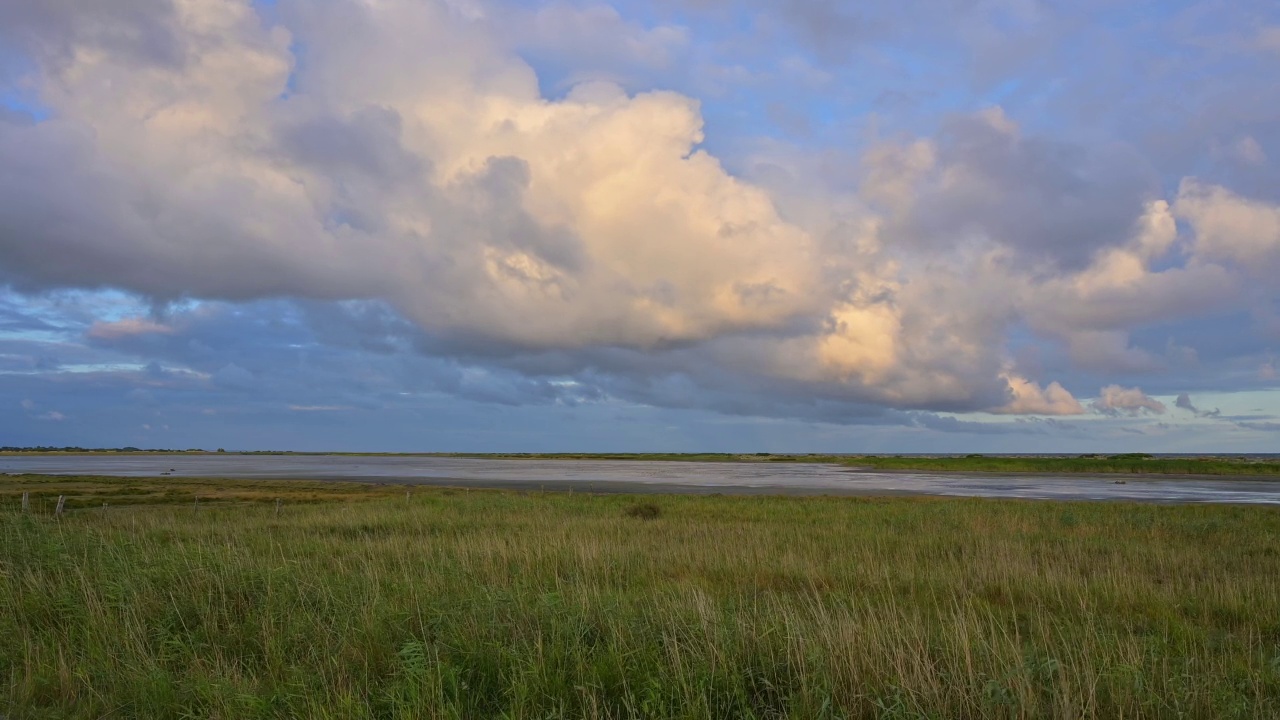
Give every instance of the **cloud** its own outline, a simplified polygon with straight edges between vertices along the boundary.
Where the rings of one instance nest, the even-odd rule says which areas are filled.
[[[1280,432],[1280,422],[1262,422],[1244,421],[1235,423],[1237,426],[1245,429],[1266,432]]]
[[[92,32],[67,34],[74,53],[41,58],[43,92],[57,119],[27,127],[0,126],[0,152],[14,172],[0,212],[0,264],[19,288],[116,285],[163,301],[186,296],[240,300],[279,295],[322,300],[378,297],[440,343],[458,348],[484,346],[506,358],[529,352],[619,347],[643,353],[706,344],[701,362],[720,362],[720,348],[738,344],[755,357],[727,360],[744,388],[772,376],[812,394],[840,384],[847,399],[916,407],[981,403],[1000,386],[991,371],[997,351],[931,326],[941,319],[919,306],[895,308],[892,299],[931,293],[871,268],[860,270],[822,255],[813,234],[781,218],[767,193],[728,174],[715,158],[695,146],[704,138],[696,101],[668,91],[628,95],[607,82],[578,86],[560,101],[543,99],[528,65],[496,48],[483,27],[434,2],[295,6],[290,28],[265,26],[249,4],[200,1],[176,5],[156,23],[185,59],[177,64],[122,51]],[[90,329],[91,338],[113,342],[162,333],[162,324],[129,318]],[[299,68],[289,48],[300,41],[307,47],[307,63]],[[397,67],[433,68],[409,83]],[[919,332],[930,333],[940,347],[912,347]],[[107,102],[99,89],[109,80],[121,102]]]
[[[1078,415],[1086,413],[1084,407],[1064,388],[1056,381],[1043,388],[1027,379],[1012,375],[1005,375],[1012,397],[1009,402],[991,411],[1000,414],[1038,415]]]
[[[617,348],[456,357],[416,349],[422,332],[382,304],[370,301],[334,303],[266,300],[249,303],[204,302],[170,309],[163,315],[176,332],[121,345],[90,342],[74,323],[66,332],[69,342],[82,344],[76,370],[0,375],[0,395],[30,399],[42,409],[55,407],[74,421],[36,422],[24,412],[0,413],[0,426],[16,444],[153,445],[133,435],[142,423],[172,426],[172,444],[181,447],[352,449],[632,448],[642,450],[679,439],[681,449],[751,450],[752,446],[806,451],[963,452],[1053,452],[1126,451],[1116,426],[1145,421],[1126,417],[1067,423],[1055,418],[991,418],[894,409],[830,393],[832,386],[801,386],[766,376],[730,373],[727,359],[743,353],[741,346],[727,347],[713,364],[702,345],[651,353]],[[1177,422],[1149,437],[1153,446],[1210,451],[1228,441],[1265,451],[1264,436],[1231,424],[1273,419],[1261,411],[1214,424]],[[80,311],[71,301],[98,304],[92,296],[61,292],[43,298],[66,308],[66,316],[44,315],[58,326]],[[231,362],[244,369],[251,391],[219,384],[212,376]],[[347,408],[329,411],[290,411],[289,406]],[[620,416],[642,419],[620,429]],[[153,362],[163,368],[158,376],[146,367]],[[998,391],[990,403],[1009,401]]]
[[[945,113],[925,134],[877,135],[842,151],[805,153],[781,146],[757,182],[711,153],[699,100],[673,91],[629,92],[628,68],[670,69],[692,52],[693,31],[672,23],[634,21],[610,6],[553,4],[503,20],[488,5],[404,0],[280,4],[268,14],[246,0],[133,0],[90,7],[25,1],[7,5],[0,18],[30,64],[23,79],[49,112],[40,122],[0,122],[0,277],[30,298],[61,288],[122,288],[145,306],[86,320],[76,327],[114,362],[161,359],[170,371],[139,375],[151,383],[204,383],[246,395],[265,392],[274,368],[316,364],[364,392],[439,392],[505,406],[622,402],[841,423],[947,425],[922,412],[1075,415],[1085,411],[1069,390],[1170,370],[1167,349],[1142,338],[1145,327],[1258,307],[1270,301],[1263,273],[1276,259],[1276,206],[1211,179],[1186,181],[1168,198],[1156,163],[1125,142],[1052,137],[1001,107]],[[812,2],[783,7],[807,32],[887,37],[910,30],[909,11],[861,14]],[[541,61],[597,68],[548,97],[534,68]],[[1010,375],[1013,332],[1048,356],[1049,371]],[[1260,129],[1223,136],[1243,160],[1272,143]],[[273,408],[357,407],[337,392],[324,398],[276,397]],[[367,364],[329,357],[352,347],[381,359]],[[1102,413],[1158,412],[1154,405],[1107,404]],[[280,344],[261,351],[242,338],[269,335]],[[1034,30],[1042,21],[1033,11],[1014,24]],[[4,367],[34,367],[16,353]],[[191,312],[163,312],[193,301]]]
[[[1125,388],[1118,385],[1109,385],[1101,389],[1098,398],[1090,403],[1090,407],[1101,414],[1110,415],[1116,415],[1123,414],[1133,416],[1145,413],[1164,414],[1166,409],[1164,404],[1148,396],[1138,388]]]
[[[691,42],[689,30],[682,26],[661,24],[650,27],[644,27],[623,17],[615,8],[605,4],[574,5],[564,2],[552,2],[533,10],[522,8],[504,8],[497,19],[500,34],[506,36],[511,45],[542,60],[553,59],[575,68],[590,68],[589,74],[598,79],[625,77],[637,71],[668,69],[688,53]],[[582,75],[579,69],[576,80],[591,79]]]
[[[1267,26],[1258,27],[1252,43],[1253,47],[1258,50],[1280,54],[1280,25],[1265,25]]]
[[[1250,275],[1270,274],[1280,267],[1280,206],[1241,197],[1220,186],[1204,184],[1192,177],[1182,181],[1174,208],[1178,216],[1189,223],[1195,231],[1194,253],[1205,260],[1235,263]]]
[[[91,340],[114,341],[133,336],[153,334],[166,334],[174,332],[172,327],[143,318],[134,317],[110,322],[97,321],[88,330],[87,335]]]
[[[1267,160],[1267,156],[1265,151],[1257,140],[1251,136],[1246,135],[1241,137],[1232,145],[1231,153],[1240,162],[1253,166],[1263,166]]]
[[[234,363],[228,363],[212,374],[211,379],[216,386],[236,390],[249,390],[254,388],[260,383],[252,372]]]
[[[1215,409],[1211,411],[1202,411],[1194,405],[1187,393],[1182,393],[1177,396],[1175,404],[1177,408],[1187,410],[1198,417],[1213,418],[1221,417],[1221,413],[1220,409]]]
[[[60,119],[34,126],[0,128],[0,151],[22,181],[7,188],[0,259],[19,285],[113,284],[158,297],[198,296],[240,299],[283,294],[315,298],[384,297],[419,324],[436,332],[478,334],[516,346],[610,343],[642,348],[701,339],[726,332],[780,327],[821,302],[809,237],[779,218],[766,195],[726,174],[715,159],[693,148],[703,137],[696,102],[669,92],[628,96],[607,83],[579,88],[560,102],[545,102],[527,65],[500,53],[443,5],[400,2],[300,10],[300,36],[310,55],[296,95],[282,100],[292,73],[291,32],[263,26],[249,4],[201,1],[175,6],[166,29],[186,58],[178,67],[112,51],[95,36],[77,39],[80,60],[45,64],[44,90]],[[389,67],[433,67],[431,82],[393,80]],[[100,104],[97,89],[106,80],[131,102]],[[412,49],[387,37],[418,37]],[[52,213],[66,219],[56,226],[38,220]]]
[[[1124,241],[1143,210],[1143,201],[1155,189],[1156,175],[1126,148],[1087,148],[1026,134],[1000,107],[993,107],[975,114],[956,115],[946,119],[937,140],[925,151],[913,144],[902,149],[911,156],[901,160],[885,154],[878,161],[896,163],[915,176],[905,195],[909,200],[892,215],[885,232],[896,242],[921,244],[929,248],[947,247],[964,240],[1016,248],[1027,262],[1051,261],[1075,269],[1085,264],[1096,249]],[[925,174],[919,170],[931,158],[933,167]],[[875,168],[882,179],[888,172]]]

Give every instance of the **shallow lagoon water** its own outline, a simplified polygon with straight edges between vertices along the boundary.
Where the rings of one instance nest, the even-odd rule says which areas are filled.
[[[900,494],[1033,499],[1280,504],[1280,480],[1127,477],[1087,476],[952,474],[929,472],[880,472],[820,464],[792,463],[557,460],[386,456],[222,455],[92,455],[0,456],[0,472],[145,477],[169,473],[175,477],[203,477],[337,480],[521,489],[576,490],[600,492],[665,492],[751,494],[832,494],[877,495]]]

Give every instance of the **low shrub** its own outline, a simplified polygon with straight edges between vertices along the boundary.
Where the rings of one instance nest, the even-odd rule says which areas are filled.
[[[626,516],[643,520],[654,520],[661,516],[661,508],[657,505],[650,502],[640,503],[630,506],[625,512]]]

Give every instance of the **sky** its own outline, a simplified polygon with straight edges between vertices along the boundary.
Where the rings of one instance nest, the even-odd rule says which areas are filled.
[[[0,5],[0,445],[391,451],[1070,452],[1270,452],[1280,448],[1280,66],[1280,7],[1270,0],[1134,1],[940,0],[858,3],[829,0],[653,0],[646,2],[483,0],[8,0]]]

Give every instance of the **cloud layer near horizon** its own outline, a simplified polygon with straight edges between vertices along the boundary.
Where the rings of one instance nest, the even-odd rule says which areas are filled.
[[[1203,352],[1171,338],[1157,351],[1133,338],[1146,329],[1236,313],[1256,318],[1253,348],[1236,356],[1270,384],[1258,354],[1280,337],[1275,318],[1280,252],[1280,199],[1253,190],[1277,149],[1243,132],[1214,150],[1242,168],[1238,190],[1230,173],[1209,179],[1170,172],[1140,147],[1117,140],[1058,139],[1025,127],[999,105],[945,112],[928,134],[883,133],[847,150],[837,183],[810,171],[818,152],[780,142],[762,148],[735,173],[708,151],[700,102],[682,91],[631,89],[624,80],[590,79],[549,97],[521,50],[570,52],[575,37],[603,33],[567,64],[588,59],[613,75],[668,66],[694,42],[685,27],[637,27],[605,6],[546,5],[522,35],[499,4],[397,0],[278,4],[267,10],[245,0],[134,0],[102,6],[22,0],[0,9],[11,83],[39,100],[41,118],[9,112],[0,125],[0,278],[24,294],[67,288],[118,288],[151,301],[154,315],[103,320],[87,329],[89,342],[118,345],[143,336],[180,336],[163,309],[179,301],[372,301],[391,308],[399,340],[416,352],[596,396],[664,407],[854,423],[905,411],[1051,415],[1163,413],[1164,405],[1113,379],[1166,373]],[[799,32],[813,31],[801,2],[778,19]]]

